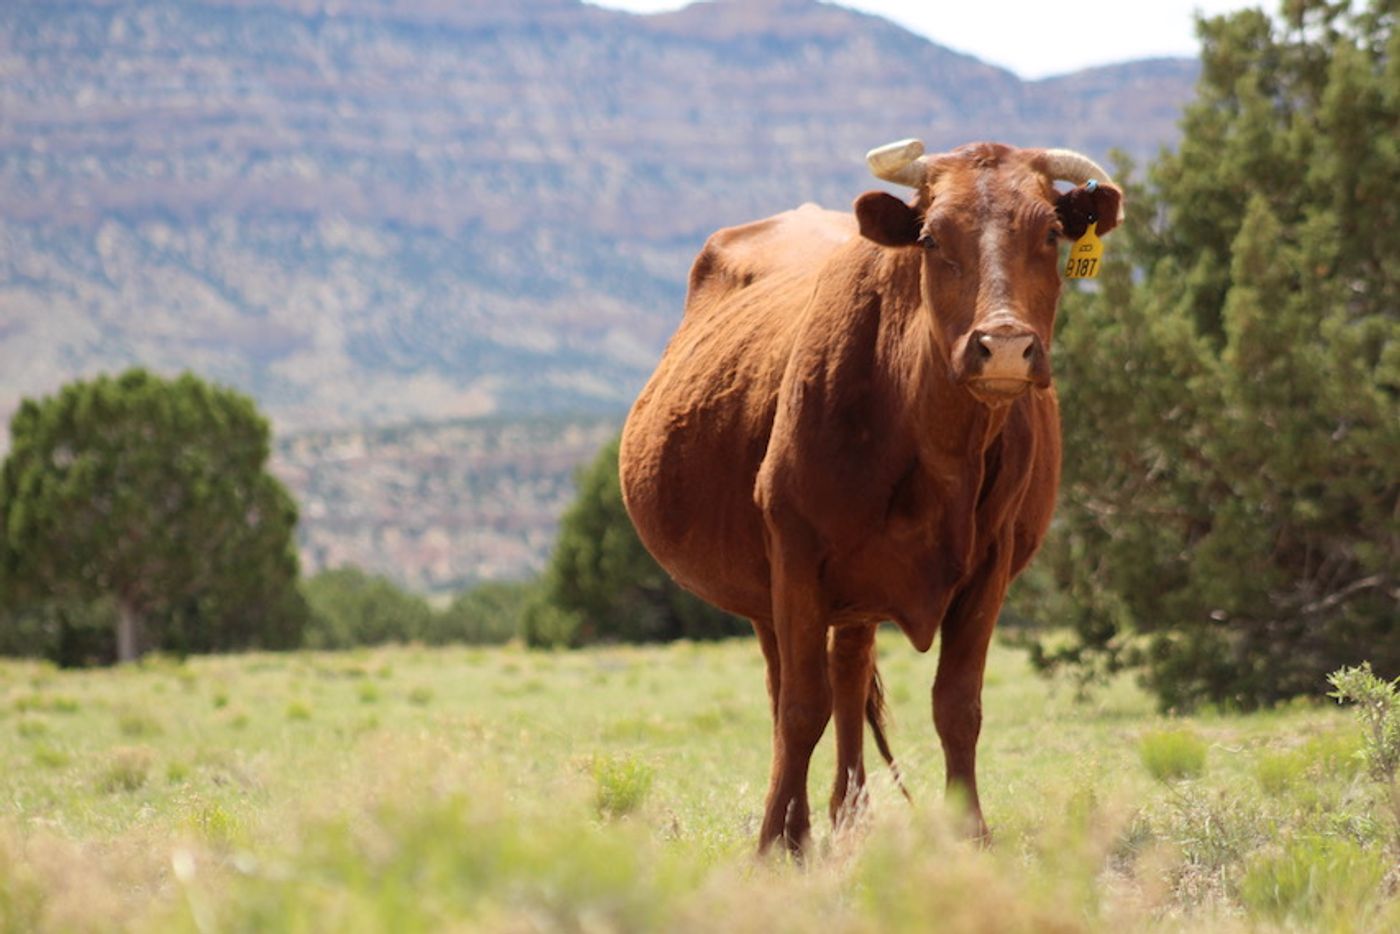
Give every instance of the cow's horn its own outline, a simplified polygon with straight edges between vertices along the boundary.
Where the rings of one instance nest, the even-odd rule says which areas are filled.
[[[1076,185],[1082,185],[1091,180],[1117,187],[1108,172],[1090,158],[1080,153],[1065,149],[1049,149],[1045,151],[1044,166],[1046,175],[1053,179],[1068,181]],[[1124,219],[1124,211],[1122,201],[1120,200],[1117,222],[1121,223]]]
[[[914,188],[920,187],[926,179],[928,161],[922,141],[917,139],[905,139],[874,148],[867,153],[866,160],[872,174],[883,180]]]

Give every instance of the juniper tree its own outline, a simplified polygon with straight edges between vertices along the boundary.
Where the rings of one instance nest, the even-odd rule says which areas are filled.
[[[1252,10],[1202,22],[1203,68],[1197,99],[1186,111],[1180,148],[1162,158],[1127,198],[1133,214],[1098,293],[1068,298],[1057,353],[1067,451],[1059,523],[1041,571],[1077,636],[1073,645],[1040,654],[1041,661],[1145,665],[1146,679],[1166,707],[1208,700],[1249,706],[1318,690],[1329,671],[1370,658],[1381,672],[1400,673],[1400,134],[1400,42],[1393,0],[1353,13],[1347,3],[1289,0],[1277,21]]]
[[[572,616],[579,626],[571,640],[665,641],[682,638],[712,638],[751,631],[747,624],[712,607],[680,588],[645,550],[624,508],[618,474],[618,442],[614,440],[603,448],[592,463],[578,474],[578,497],[562,519],[559,538],[544,579],[544,596],[554,608]]]
[[[270,451],[268,426],[249,399],[233,391],[211,386],[189,374],[168,381],[136,368],[118,376],[71,383],[49,398],[24,401],[11,421],[11,450],[0,472],[0,625],[7,625],[45,605],[108,602],[116,607],[115,657],[128,661],[153,648],[200,651],[249,646],[284,647],[299,644],[307,610],[296,588],[298,568],[292,540],[297,514],[292,498],[266,468]]]

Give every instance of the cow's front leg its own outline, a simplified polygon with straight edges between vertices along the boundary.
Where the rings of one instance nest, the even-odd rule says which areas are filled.
[[[976,750],[982,719],[981,695],[988,649],[1009,581],[1009,565],[994,553],[982,572],[974,577],[976,583],[953,603],[943,624],[939,660],[932,693],[933,717],[945,757],[948,794],[962,798],[967,810],[969,835],[985,844],[990,842],[990,834],[981,809],[976,776]]]

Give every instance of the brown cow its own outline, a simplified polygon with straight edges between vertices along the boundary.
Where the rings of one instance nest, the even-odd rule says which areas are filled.
[[[812,751],[834,714],[838,768],[829,811],[838,824],[850,815],[864,784],[863,718],[867,719],[886,758],[873,644],[878,622],[894,620],[921,653],[943,632],[932,714],[944,750],[948,784],[965,794],[975,834],[986,837],[974,778],[983,674],[990,637],[1010,580],[1028,564],[1050,522],[1059,477],[1060,433],[1048,351],[1060,288],[1058,240],[1081,235],[1091,220],[1105,233],[1121,220],[1121,195],[1102,168],[1078,153],[976,144],[934,157],[913,139],[872,151],[868,158],[876,176],[918,189],[911,204],[877,191],[856,199],[853,216],[808,206],[712,235],[693,266],[683,321],[625,423],[619,467],[626,505],[645,545],[678,582],[723,609],[750,618],[763,648],[774,721],[773,762],[758,850],[780,838],[799,855],[810,830],[806,777]],[[1052,183],[1058,179],[1079,186],[1061,194]]]

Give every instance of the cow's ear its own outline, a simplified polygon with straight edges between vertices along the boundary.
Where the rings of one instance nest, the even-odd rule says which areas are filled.
[[[1106,184],[1096,184],[1092,186],[1083,185],[1060,194],[1056,201],[1056,211],[1063,229],[1068,237],[1075,240],[1083,235],[1089,223],[1097,222],[1096,232],[1100,235],[1106,234],[1118,225],[1122,201],[1122,192],[1114,186]]]
[[[860,196],[854,203],[854,210],[862,236],[880,245],[890,247],[903,247],[913,245],[919,239],[922,220],[917,211],[891,194],[881,191],[871,191]]]

